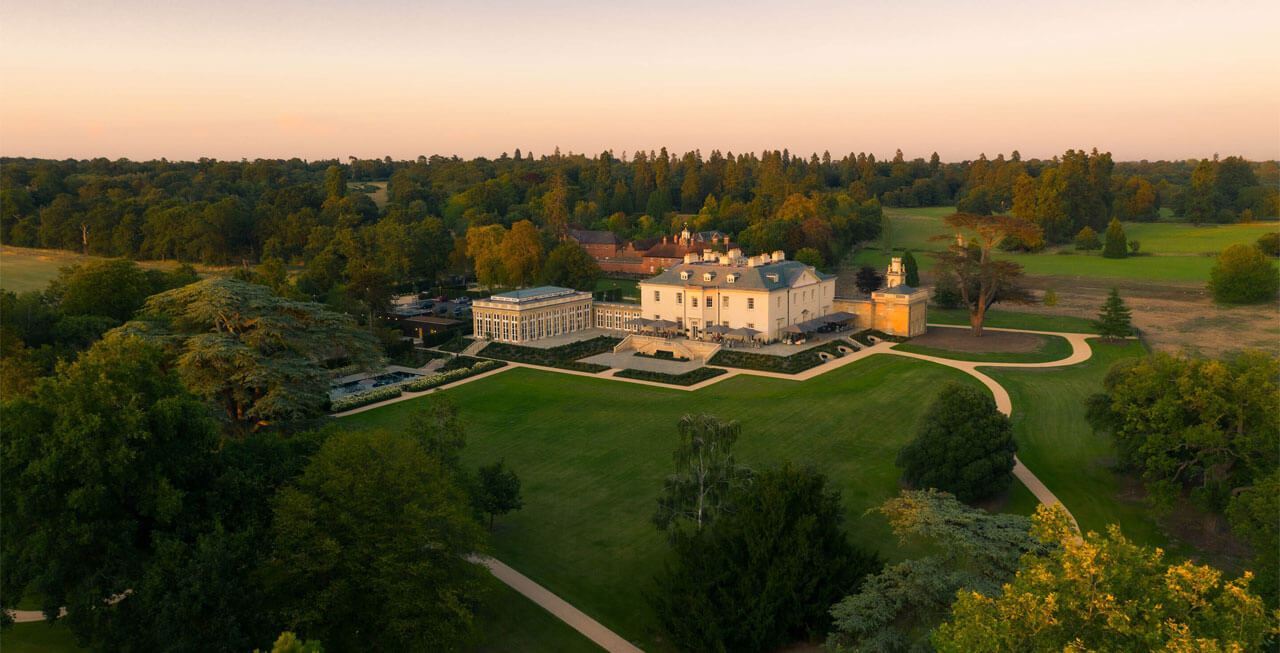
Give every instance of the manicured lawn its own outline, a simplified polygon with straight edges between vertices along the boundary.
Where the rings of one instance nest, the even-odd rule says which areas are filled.
[[[652,648],[652,617],[642,596],[663,561],[667,546],[650,521],[663,478],[671,472],[676,422],[683,413],[705,412],[743,423],[743,433],[735,452],[739,461],[756,467],[790,461],[826,472],[843,499],[850,539],[895,561],[909,554],[891,536],[884,518],[862,514],[898,492],[898,472],[893,463],[897,450],[913,437],[918,417],[943,382],[977,383],[957,370],[896,356],[876,355],[803,382],[740,375],[695,393],[528,369],[515,369],[447,391],[459,402],[470,433],[463,460],[468,468],[501,458],[521,476],[525,508],[499,520],[493,540],[496,556],[632,641]],[[342,423],[355,427],[403,428],[415,402],[408,401],[344,418]],[[1036,505],[1029,492],[1017,484],[1005,509],[1027,513]]]
[[[990,310],[985,313],[984,327],[992,327],[1044,331],[1050,331],[1076,333],[1097,333],[1097,328],[1092,320],[1084,318],[1046,315],[1008,311]],[[934,324],[969,325],[969,312],[964,309],[942,309],[930,306],[928,310],[928,322]]]
[[[1196,226],[1183,223],[1154,222],[1150,223],[1127,223],[1123,224],[1127,239],[1140,241],[1140,251],[1155,254],[1193,254],[1219,252],[1234,243],[1254,243],[1261,235],[1280,231],[1280,223],[1264,223]]]
[[[1111,364],[1124,358],[1144,355],[1144,348],[1133,340],[1118,345],[1091,339],[1090,343],[1095,353],[1089,361],[1066,368],[1026,369],[985,368],[981,369],[1009,391],[1013,406],[1012,420],[1019,446],[1018,456],[1069,508],[1083,529],[1104,532],[1106,524],[1119,523],[1127,536],[1143,544],[1167,546],[1168,542],[1140,504],[1119,501],[1121,478],[1111,470],[1115,453],[1110,436],[1093,433],[1085,418],[1085,399],[1100,390],[1103,377]]]
[[[586,652],[597,652],[603,650],[587,638],[545,610],[495,578],[490,577],[490,590],[485,602],[477,612],[475,622],[477,638],[475,650],[484,653],[505,653],[511,651],[520,651],[533,653]]]
[[[1071,354],[1072,348],[1069,341],[1059,336],[1040,336],[1043,341],[1041,345],[1036,351],[1026,352],[964,352],[917,345],[910,342],[895,345],[894,349],[961,361],[1006,362],[1030,363],[1049,362],[1065,358]]]
[[[622,297],[621,301],[631,303],[639,303],[640,300],[637,280],[629,279],[623,279],[599,278],[594,289],[597,292],[617,289],[621,289],[622,293]]]
[[[41,621],[17,624],[0,630],[0,649],[5,653],[70,653],[86,650],[77,647],[72,633],[60,624],[49,625]]]

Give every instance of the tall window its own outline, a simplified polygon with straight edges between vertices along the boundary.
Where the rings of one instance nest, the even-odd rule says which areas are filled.
[[[660,301],[660,291],[656,290],[653,293],[654,301]]]
[[[683,303],[682,297],[682,293],[678,292],[677,292],[675,297],[675,301],[678,305],[679,304]]]
[[[707,297],[706,300],[706,307],[708,308],[712,308],[713,306],[713,297]]]
[[[748,299],[747,297],[747,307],[749,310],[754,309],[754,299],[753,297],[749,297]]]
[[[693,308],[697,308],[698,306],[698,298],[696,297],[691,297],[691,304]]]
[[[727,296],[722,296],[721,298],[722,304],[722,308],[727,308],[729,305],[729,297]]]

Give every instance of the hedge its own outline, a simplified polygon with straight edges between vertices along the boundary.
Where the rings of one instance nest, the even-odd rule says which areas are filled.
[[[330,410],[335,413],[402,396],[402,390],[400,385],[379,387],[365,393],[337,398],[332,401]]]
[[[412,392],[419,392],[427,390],[501,367],[507,364],[501,361],[488,360],[479,362],[469,367],[454,369],[411,381],[403,386],[405,390]]]
[[[833,340],[786,357],[735,350],[722,349],[711,358],[709,364],[722,366],[792,374],[815,367],[825,362],[818,352],[827,353],[837,358],[843,355],[837,348],[848,345],[839,340]]]
[[[685,373],[676,375],[643,370],[625,369],[619,371],[613,376],[643,380],[682,386],[689,386],[726,373],[725,369],[706,367],[700,367]]]

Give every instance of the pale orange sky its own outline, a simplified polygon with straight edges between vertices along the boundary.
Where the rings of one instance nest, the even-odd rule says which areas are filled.
[[[519,148],[526,152],[658,149],[753,151],[788,148],[794,153],[863,151],[958,160],[1019,149],[1024,157],[1049,157],[1071,147],[1111,150],[1119,161],[1238,154],[1254,159],[1280,157],[1280,6],[1278,2],[1156,3],[903,2],[817,3],[715,2],[286,2],[125,2],[12,2],[0,11],[0,155],[45,157],[216,158],[458,155],[493,156]]]

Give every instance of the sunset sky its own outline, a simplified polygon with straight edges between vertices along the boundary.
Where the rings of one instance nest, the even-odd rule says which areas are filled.
[[[1049,157],[1071,147],[1110,150],[1118,160],[1171,159],[1237,154],[1256,159],[1280,157],[1280,2],[748,2],[334,2],[330,1],[66,2],[8,2],[0,13],[0,155],[54,157],[215,158],[459,155],[494,156],[520,148],[526,153],[624,151],[640,149],[751,151],[788,148],[794,153],[868,151],[884,157],[900,147],[910,159],[936,151],[949,162],[1018,149],[1024,157]]]

